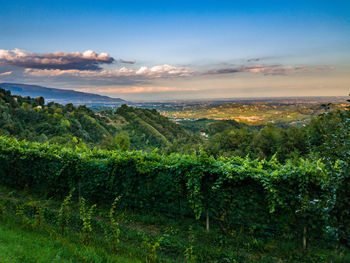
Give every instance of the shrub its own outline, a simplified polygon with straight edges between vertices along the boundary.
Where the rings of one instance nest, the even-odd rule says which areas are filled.
[[[70,205],[72,197],[72,192],[73,192],[72,190],[68,196],[66,196],[66,197],[62,203],[58,214],[58,223],[60,230],[62,236],[64,236],[65,230],[69,223],[70,213]]]
[[[90,237],[90,233],[92,232],[92,216],[93,212],[96,207],[96,204],[92,205],[88,210],[86,203],[86,201],[83,197],[81,200],[80,214],[80,218],[82,221],[82,243],[85,245],[87,245],[89,241]]]
[[[109,226],[105,231],[105,235],[106,239],[109,243],[114,251],[117,251],[119,242],[120,242],[119,238],[120,234],[120,229],[119,224],[115,218],[116,208],[117,205],[121,197],[119,196],[117,197],[116,197],[110,209],[109,216]]]

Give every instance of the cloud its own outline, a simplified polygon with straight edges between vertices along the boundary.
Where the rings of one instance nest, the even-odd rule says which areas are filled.
[[[119,62],[121,63],[130,64],[134,64],[137,62],[135,61],[131,61],[120,59]]]
[[[41,69],[25,68],[25,74],[32,76],[39,77],[48,77],[71,76],[83,78],[121,78],[126,77],[136,79],[154,79],[161,78],[178,77],[182,77],[191,76],[195,72],[192,68],[186,67],[179,67],[168,65],[159,65],[161,66],[145,67],[141,67],[138,69],[133,69],[124,67],[120,69],[114,70],[85,70],[69,69],[65,70],[57,69]]]
[[[12,74],[14,72],[11,71],[6,72],[0,73],[0,76],[7,76]]]
[[[114,58],[113,58],[106,53],[101,53],[99,54],[91,50],[88,50],[82,53],[78,52],[70,52],[72,53],[56,51],[58,52],[39,54],[33,53],[18,49],[8,50],[0,49],[0,64],[27,68],[46,69],[54,69],[67,70],[71,69],[84,70],[100,70],[102,64],[110,64],[114,62]]]
[[[251,58],[246,60],[248,61],[246,62],[256,62],[262,60],[262,58]]]
[[[332,70],[336,68],[333,66],[312,67],[304,66],[293,66],[271,65],[253,65],[251,66],[245,66],[225,68],[215,69],[207,71],[204,75],[227,74],[245,72],[257,73],[261,73],[265,75],[286,75],[290,73],[301,72],[306,72],[314,69],[321,70]]]
[[[216,69],[210,70],[203,74],[215,75],[218,74],[228,74],[232,73],[243,72],[238,68],[223,68],[221,69]]]

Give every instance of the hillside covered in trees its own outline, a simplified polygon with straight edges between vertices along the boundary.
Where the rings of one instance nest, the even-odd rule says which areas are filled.
[[[154,109],[146,109],[131,107],[124,105],[114,110],[103,110],[96,112],[85,106],[76,107],[71,104],[63,105],[52,102],[46,104],[42,97],[32,98],[13,95],[8,91],[0,89],[0,135],[13,136],[19,139],[25,139],[31,141],[54,143],[71,147],[77,145],[81,147],[94,147],[112,150],[122,149],[145,150],[152,150],[157,148],[164,153],[193,153],[201,149],[214,156],[237,156],[244,157],[248,155],[252,158],[269,159],[274,155],[283,162],[291,158],[303,157],[324,151],[324,143],[332,139],[329,134],[332,134],[344,126],[344,110],[339,109],[324,113],[312,119],[307,125],[297,126],[286,124],[272,124],[256,126],[252,126],[232,120],[218,120],[202,119],[194,121],[183,121],[178,124],[161,115]]]
[[[97,113],[84,106],[75,107],[71,104],[63,105],[52,102],[45,104],[43,97],[32,98],[28,97],[14,96],[8,91],[0,89],[0,134],[8,136],[14,136],[19,139],[26,139],[32,141],[56,143],[67,145],[73,145],[79,143],[83,143],[93,146],[100,146],[109,148],[120,147],[135,149],[143,149],[159,147],[165,147],[180,138],[185,139],[189,137],[189,133],[179,125],[162,116],[156,110],[141,109],[130,107],[123,105],[115,111],[105,111]],[[119,146],[121,142],[124,146]]]
[[[54,101],[63,104],[72,103],[80,105],[91,103],[99,104],[108,103],[125,103],[126,101],[122,99],[118,98],[113,98],[106,96],[102,96],[97,94],[81,92],[72,90],[61,89],[49,88],[41,86],[15,83],[0,83],[0,88],[11,91],[12,94],[23,96],[36,97],[41,96],[47,99],[49,102]]]

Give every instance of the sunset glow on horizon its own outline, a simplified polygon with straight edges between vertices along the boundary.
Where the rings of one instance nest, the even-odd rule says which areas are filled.
[[[41,85],[54,88],[71,89],[133,100],[226,98],[243,97],[306,96],[347,96],[350,90],[350,3],[346,1],[273,1],[251,1],[247,3],[232,1],[204,1],[199,5],[196,1],[167,3],[163,1],[134,1],[130,3],[115,1],[56,1],[0,1],[0,82],[11,82]]]

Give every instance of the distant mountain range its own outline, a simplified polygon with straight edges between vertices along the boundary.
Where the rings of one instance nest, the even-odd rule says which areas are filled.
[[[0,88],[11,91],[11,94],[16,95],[25,96],[29,96],[34,98],[40,96],[44,97],[46,102],[50,102],[53,101],[58,103],[63,104],[71,103],[80,105],[89,104],[123,104],[127,102],[123,99],[117,98],[113,98],[106,96],[102,96],[97,94],[81,92],[70,90],[42,87],[43,86],[32,85],[13,83],[0,83]]]

